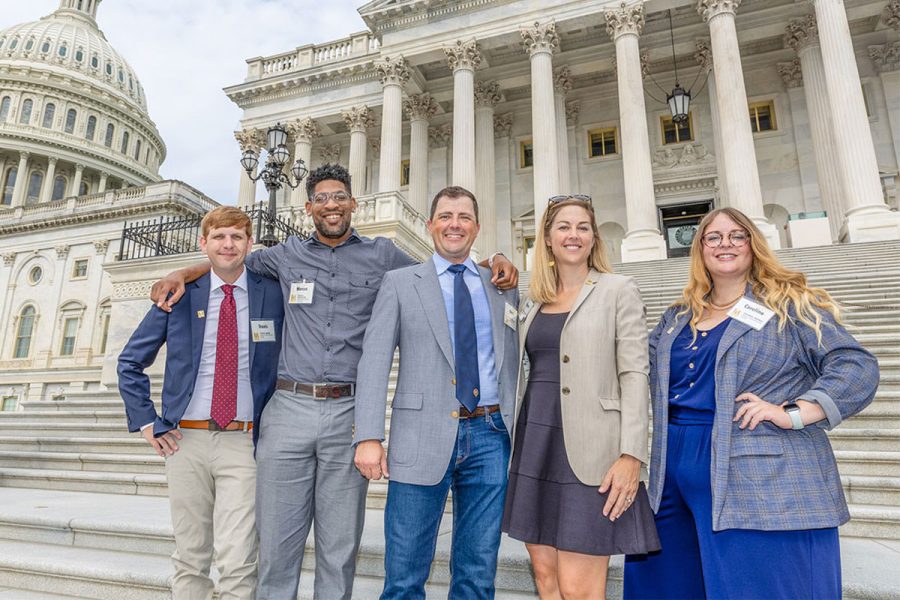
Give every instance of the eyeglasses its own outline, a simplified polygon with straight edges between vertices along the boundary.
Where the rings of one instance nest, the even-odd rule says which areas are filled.
[[[573,195],[559,195],[553,196],[548,199],[548,204],[553,204],[570,200],[576,200],[586,202],[592,205],[592,197],[588,195],[577,194]]]
[[[336,192],[324,192],[318,193],[312,196],[311,201],[315,204],[326,204],[330,198],[339,204],[348,204],[352,198],[349,194],[343,191],[338,191]]]
[[[727,238],[732,245],[736,247],[740,247],[746,245],[750,238],[750,233],[743,231],[732,231],[727,234]],[[704,235],[701,238],[705,246],[712,248],[720,247],[725,238],[720,232],[712,232]]]

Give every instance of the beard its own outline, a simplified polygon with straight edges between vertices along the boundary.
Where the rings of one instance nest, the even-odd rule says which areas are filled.
[[[346,234],[350,227],[350,218],[345,218],[335,225],[330,225],[325,222],[324,219],[317,219],[313,221],[318,235],[325,238],[334,239],[340,238]]]

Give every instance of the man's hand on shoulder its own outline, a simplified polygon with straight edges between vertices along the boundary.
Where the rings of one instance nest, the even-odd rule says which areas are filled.
[[[503,290],[509,290],[516,289],[518,284],[518,270],[509,259],[502,254],[498,254],[494,255],[490,265],[492,276],[491,282],[499,288]]]
[[[171,312],[173,307],[181,298],[185,292],[185,284],[197,279],[210,271],[210,263],[205,261],[170,273],[153,284],[150,295],[151,301],[155,303],[157,307],[166,312]]]
[[[142,429],[141,434],[153,448],[159,456],[164,457],[172,455],[179,450],[177,442],[184,436],[177,429],[169,431],[158,437],[154,437],[153,432],[153,426]]]
[[[359,443],[356,448],[355,455],[355,465],[360,472],[366,479],[373,480],[379,480],[383,476],[388,479],[387,459],[385,451],[380,440],[366,440]]]

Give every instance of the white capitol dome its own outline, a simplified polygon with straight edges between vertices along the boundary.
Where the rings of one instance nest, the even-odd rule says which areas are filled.
[[[102,192],[108,189],[142,185],[159,180],[159,167],[166,155],[165,145],[148,113],[144,91],[135,72],[107,40],[97,24],[96,17],[100,0],[60,0],[60,7],[53,13],[39,20],[10,27],[0,32],[0,206],[16,206],[56,200],[66,197]]]

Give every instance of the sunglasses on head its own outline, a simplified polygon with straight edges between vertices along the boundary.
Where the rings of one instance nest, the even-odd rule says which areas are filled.
[[[588,195],[578,194],[574,194],[572,195],[559,195],[553,196],[548,199],[548,204],[553,204],[570,200],[576,200],[586,202],[592,205],[592,197]]]

